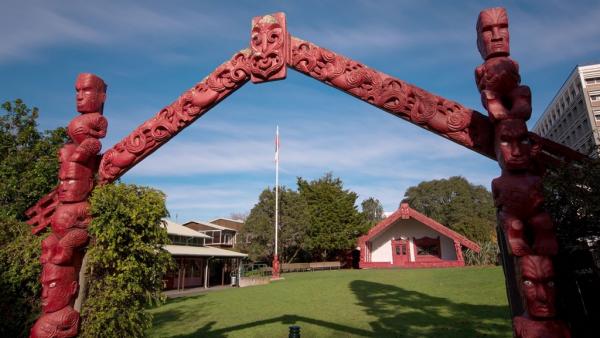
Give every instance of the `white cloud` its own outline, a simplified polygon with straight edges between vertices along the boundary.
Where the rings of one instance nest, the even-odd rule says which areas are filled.
[[[192,38],[222,36],[227,33],[225,27],[232,28],[240,25],[236,20],[203,12],[198,9],[182,8],[162,8],[158,6],[148,7],[141,5],[124,4],[120,2],[80,2],[56,3],[45,1],[37,1],[34,6],[27,2],[14,2],[3,5],[3,16],[0,22],[0,33],[3,37],[3,42],[0,48],[0,62],[4,62],[31,57],[44,48],[68,45],[80,45],[124,46],[153,51],[151,55],[163,62],[186,62],[190,60],[190,56],[182,52],[176,53],[165,48],[174,41],[185,42]],[[192,25],[197,29],[189,29]]]

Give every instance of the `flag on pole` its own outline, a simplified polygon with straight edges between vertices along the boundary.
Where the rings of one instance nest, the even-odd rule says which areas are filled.
[[[276,130],[275,147],[275,162],[278,162],[279,160],[279,130],[278,125]]]

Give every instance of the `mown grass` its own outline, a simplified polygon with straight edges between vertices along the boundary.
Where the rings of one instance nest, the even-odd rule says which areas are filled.
[[[287,337],[289,325],[300,325],[302,337],[430,337],[434,338],[453,337],[512,337],[502,271],[497,267],[403,270],[345,270],[284,274],[285,280],[274,282],[268,285],[218,291],[172,300],[165,305],[150,311],[154,314],[154,326],[147,334],[152,337]]]

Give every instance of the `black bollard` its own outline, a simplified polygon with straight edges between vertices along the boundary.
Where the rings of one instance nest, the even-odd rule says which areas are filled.
[[[298,326],[290,326],[289,329],[289,338],[300,338],[300,327]]]

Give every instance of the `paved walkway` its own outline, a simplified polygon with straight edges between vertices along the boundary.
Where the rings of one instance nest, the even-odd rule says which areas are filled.
[[[169,299],[193,295],[210,292],[223,290],[224,289],[229,289],[233,287],[229,285],[223,286],[216,286],[207,288],[201,287],[185,289],[186,290],[170,290],[163,292]]]

